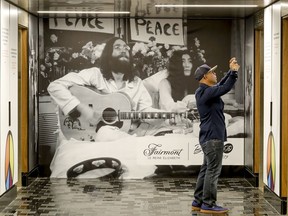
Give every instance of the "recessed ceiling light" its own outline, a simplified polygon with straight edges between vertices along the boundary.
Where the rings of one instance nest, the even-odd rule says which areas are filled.
[[[37,13],[42,14],[46,13],[47,14],[55,14],[53,13],[58,14],[130,14],[130,12],[128,11],[37,11]]]
[[[65,3],[72,4],[80,4],[84,2],[81,0],[76,0],[72,1],[70,0]]]
[[[162,4],[164,5],[155,5],[155,7],[196,7],[194,8],[198,7],[196,8],[203,7],[201,8],[205,7],[210,8],[210,7],[214,8],[216,7],[220,8],[227,7],[231,8],[232,7],[243,7],[241,8],[248,7],[258,7],[258,5],[166,5]]]

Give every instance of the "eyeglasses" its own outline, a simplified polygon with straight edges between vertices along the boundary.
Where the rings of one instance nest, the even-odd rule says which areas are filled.
[[[207,74],[210,73],[215,74],[217,73],[213,70],[214,71],[208,71]]]
[[[123,51],[121,50],[128,51],[130,50],[130,47],[127,45],[126,44],[122,45],[118,44],[120,45],[117,45],[113,46],[113,49],[119,51]]]

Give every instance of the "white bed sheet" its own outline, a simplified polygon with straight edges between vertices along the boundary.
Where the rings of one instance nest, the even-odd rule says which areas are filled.
[[[136,163],[136,141],[137,137],[132,136],[124,138],[115,141],[105,142],[89,142],[73,140],[63,140],[57,149],[50,165],[51,173],[50,177],[61,178],[67,178],[67,170],[74,165],[78,163],[89,159],[106,157],[118,159],[121,163],[122,167],[125,171],[121,177],[126,178],[137,179],[146,177],[152,175],[156,169],[156,165],[140,165]],[[91,172],[91,175],[87,173],[81,177],[90,178],[95,178],[95,172]],[[102,171],[98,168],[97,172],[101,177],[101,172],[104,174],[108,171],[104,169]]]
[[[51,163],[50,166],[52,178],[67,178],[67,170],[77,163],[87,160],[97,158],[101,158],[105,157],[118,159],[121,163],[124,172],[120,177],[126,179],[141,179],[153,175],[157,166],[149,164],[145,165],[137,163],[137,139],[140,137],[132,136],[128,136],[112,141],[95,142],[79,141],[73,139],[67,140],[63,139],[57,148]],[[227,131],[228,136],[231,136],[243,133],[244,123],[244,117],[236,117],[228,124]],[[95,178],[111,172],[111,170],[103,169],[98,169],[91,172],[87,172],[79,178]],[[195,128],[193,132],[187,135],[179,134],[179,140],[181,136],[191,136],[197,139],[197,133],[200,131]],[[194,126],[199,127],[196,123]],[[152,140],[154,136],[150,136]]]

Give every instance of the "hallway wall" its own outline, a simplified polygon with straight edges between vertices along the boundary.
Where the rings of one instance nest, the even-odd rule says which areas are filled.
[[[1,53],[0,72],[0,121],[1,119],[0,129],[1,133],[0,138],[1,139],[0,146],[0,159],[1,157],[0,166],[0,195],[4,193],[12,187],[18,180],[18,90],[18,49],[17,45],[18,25],[17,27],[18,17],[17,8],[2,0],[1,0],[0,5],[1,15],[0,19],[1,23],[0,46]]]

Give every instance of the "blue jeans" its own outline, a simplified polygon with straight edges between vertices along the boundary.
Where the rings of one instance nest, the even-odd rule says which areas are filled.
[[[210,206],[216,205],[217,195],[217,190],[218,178],[221,172],[222,167],[222,163],[224,143],[220,140],[212,139],[200,145],[204,154],[204,159],[198,177],[194,194],[195,200],[199,203],[203,203]]]

